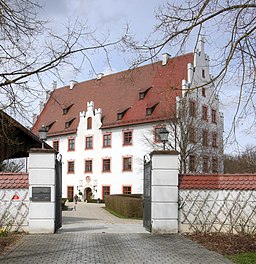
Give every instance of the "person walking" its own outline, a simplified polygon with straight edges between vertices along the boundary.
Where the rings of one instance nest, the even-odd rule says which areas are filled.
[[[76,207],[78,199],[78,195],[76,194],[74,197],[75,202],[74,211],[76,211]]]

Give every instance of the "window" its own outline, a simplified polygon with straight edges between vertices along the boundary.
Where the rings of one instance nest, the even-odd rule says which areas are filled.
[[[53,143],[53,148],[57,151],[59,152],[59,140],[54,140]]]
[[[93,147],[93,137],[92,136],[88,136],[87,138],[86,136],[85,149],[92,149]]]
[[[152,104],[147,107],[146,110],[146,115],[149,116],[147,115],[152,115],[155,109],[158,104],[159,103],[154,103],[152,106]]]
[[[202,106],[202,120],[207,121],[208,121],[208,110],[207,106]]]
[[[85,172],[92,172],[92,160],[85,160]]]
[[[51,128],[56,121],[54,121],[52,122],[47,125],[46,126],[47,131],[49,132]]]
[[[75,139],[73,138],[69,138],[68,141],[68,150],[70,151],[74,151],[75,149]]]
[[[103,137],[103,145],[104,149],[106,147],[111,147],[111,134],[110,133],[108,134],[104,134]]]
[[[102,199],[104,200],[105,199],[105,195],[110,195],[110,186],[102,186]]]
[[[67,186],[67,198],[73,200],[74,194],[74,186]]]
[[[87,129],[92,129],[92,119],[93,118],[89,117],[87,119]]]
[[[123,160],[123,171],[131,171],[132,169],[132,157],[124,157]]]
[[[212,109],[211,112],[211,119],[212,123],[215,123],[216,125],[217,121],[217,114],[216,116],[217,113],[215,109]]]
[[[218,145],[218,140],[217,142],[218,137],[217,132],[213,132],[212,135],[212,147],[217,147]]]
[[[217,157],[213,157],[212,160],[212,172],[214,173],[218,173],[218,158]]]
[[[103,163],[102,170],[104,172],[110,172],[111,170],[111,162],[110,158],[106,158],[108,159],[103,159]]]
[[[207,130],[203,130],[202,139],[202,145],[204,146],[208,146],[208,131]]]
[[[146,108],[146,116],[152,115],[153,112],[155,107],[149,107],[151,108]]]
[[[121,120],[122,119],[124,114],[122,113],[118,113],[117,116],[117,120]]]
[[[139,93],[139,100],[143,100],[148,92],[151,88],[152,87],[145,89],[147,90],[141,91]]]
[[[202,87],[202,96],[205,97],[206,97],[206,88],[204,87]]]
[[[126,112],[131,108],[129,107],[118,111],[117,114],[117,120],[121,120],[124,116]]]
[[[208,164],[209,162],[209,158],[205,156],[204,158],[203,156],[203,164],[202,169],[203,173],[208,173],[209,172],[209,168]]]
[[[74,169],[75,162],[73,161],[68,161],[68,173],[74,173],[75,171],[75,167]]]
[[[189,114],[191,117],[195,117],[196,116],[196,112],[195,103],[194,101],[189,101]]]
[[[73,105],[74,104],[69,105],[68,107],[64,108],[63,109],[63,115],[66,115],[70,109]]]
[[[131,186],[123,186],[123,194],[131,194]]]
[[[132,143],[132,131],[124,131],[123,134],[123,145],[131,145]]]
[[[205,71],[206,70],[202,69],[202,78],[205,78]]]
[[[189,138],[189,143],[195,143],[195,139],[196,135],[195,132],[195,128],[193,127],[189,127],[189,132],[188,130],[189,136],[188,134]]]
[[[195,170],[195,156],[194,155],[190,155],[189,158],[189,170],[190,172],[194,172]]]
[[[75,119],[76,118],[74,118],[70,120],[65,122],[65,128],[69,128]]]

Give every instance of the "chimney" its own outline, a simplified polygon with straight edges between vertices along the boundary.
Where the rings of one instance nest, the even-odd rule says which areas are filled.
[[[70,90],[72,90],[74,88],[75,84],[79,83],[78,82],[74,80],[70,80]]]
[[[104,73],[98,73],[96,77],[98,79],[96,80],[101,80],[104,75]]]
[[[33,126],[36,122],[37,120],[37,115],[33,113],[32,120],[32,121]]]
[[[53,81],[52,84],[52,90],[55,90],[57,87],[57,81]]]
[[[39,103],[39,113],[40,115],[44,107],[44,103],[45,102],[41,101]]]
[[[50,90],[46,90],[45,93],[46,98],[46,102],[47,102],[50,96],[51,92]]]
[[[171,56],[167,53],[163,53],[165,54],[162,54],[162,64],[163,66],[167,64],[168,60]]]

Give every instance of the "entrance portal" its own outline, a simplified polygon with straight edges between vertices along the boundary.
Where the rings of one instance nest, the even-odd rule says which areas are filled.
[[[85,188],[84,193],[85,201],[89,201],[91,199],[92,193],[92,189],[90,187],[86,187],[88,188]]]

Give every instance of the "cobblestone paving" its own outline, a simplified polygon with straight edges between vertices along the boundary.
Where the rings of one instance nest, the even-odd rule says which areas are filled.
[[[13,250],[0,259],[0,264],[14,264],[19,263],[30,264],[59,263],[67,264],[74,263],[96,263],[100,264],[107,263],[166,263],[170,264],[174,263],[181,264],[196,264],[231,263],[222,256],[218,254],[209,251],[201,247],[180,235],[162,235],[140,234],[88,234],[83,232],[65,233],[51,235],[27,235],[18,246]]]
[[[64,213],[63,222],[63,228],[57,234],[41,235],[26,235],[17,245],[4,255],[0,257],[0,264],[46,264],[50,263],[71,264],[81,263],[102,264],[123,263],[128,264],[133,263],[138,264],[142,263],[195,264],[213,264],[232,263],[220,255],[204,248],[178,234],[172,235],[153,235],[145,231],[142,227],[142,221],[120,219],[116,218],[102,209],[102,205],[86,205],[82,204],[77,207],[77,211],[69,211]]]

